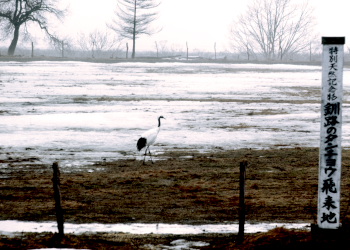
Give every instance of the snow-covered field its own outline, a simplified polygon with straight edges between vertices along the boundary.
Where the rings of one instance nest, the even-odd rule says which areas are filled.
[[[140,154],[136,149],[136,140],[144,131],[157,125],[157,117],[162,114],[165,118],[157,143],[153,148],[155,154],[168,150],[205,151],[246,148],[311,147],[317,147],[319,143],[319,132],[321,73],[321,66],[250,64],[151,63],[102,63],[41,61],[39,62],[0,62],[0,137],[1,144],[0,159],[18,156],[32,158],[45,163],[60,161],[62,167],[73,167],[106,159],[107,161],[123,158],[141,158]],[[350,132],[349,121],[349,69],[344,69],[344,91],[343,128],[343,146],[349,147]]]

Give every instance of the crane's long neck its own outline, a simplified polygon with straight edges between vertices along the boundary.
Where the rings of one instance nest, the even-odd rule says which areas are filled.
[[[158,128],[160,128],[161,124],[160,118],[161,119],[159,116],[158,121]]]

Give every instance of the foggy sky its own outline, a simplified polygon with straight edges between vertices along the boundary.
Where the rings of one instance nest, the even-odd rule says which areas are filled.
[[[252,0],[238,1],[234,0],[163,0],[159,8],[159,19],[155,21],[154,26],[163,28],[161,32],[152,36],[143,36],[137,40],[137,50],[154,50],[155,46],[155,41],[167,41],[168,46],[180,47],[185,48],[187,41],[191,51],[197,50],[206,51],[213,51],[214,43],[216,43],[218,52],[229,48],[229,29],[235,19],[246,10],[247,6]],[[66,0],[61,0],[61,6],[68,6],[69,11],[63,23],[54,23],[55,30],[58,30],[58,34],[75,39],[78,34],[91,32],[95,30],[106,30],[106,23],[110,23],[113,18],[116,7],[116,0],[104,0],[96,1],[76,0],[72,1]],[[350,41],[350,29],[347,27],[350,22],[350,16],[349,12],[350,2],[347,0],[307,0],[315,9],[314,13],[316,24],[315,30],[320,36],[346,36]],[[33,32],[36,38],[36,42],[44,46],[46,42],[39,38],[44,36],[37,27]],[[18,45],[26,47],[29,42],[23,42],[20,40]],[[9,45],[9,40],[0,43],[6,47]],[[299,3],[302,0],[292,0]]]

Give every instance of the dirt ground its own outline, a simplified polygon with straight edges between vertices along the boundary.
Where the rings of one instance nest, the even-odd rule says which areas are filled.
[[[170,152],[154,157],[160,159],[153,164],[148,160],[144,166],[140,160],[119,160],[112,162],[98,162],[91,168],[95,171],[61,171],[61,193],[66,222],[83,223],[95,222],[108,223],[137,222],[153,222],[197,224],[233,222],[238,222],[239,196],[239,162],[248,161],[246,176],[246,220],[250,222],[298,222],[315,223],[317,212],[318,148],[287,148],[273,150],[257,150],[245,149],[226,151],[218,149],[218,152],[207,154],[183,151]],[[52,182],[52,166],[31,163],[30,159],[10,158],[0,163],[8,163],[9,170],[0,169],[3,177],[0,181],[0,219],[40,221],[55,220],[55,215]],[[174,236],[133,236],[122,234],[99,234],[92,236],[66,236],[64,246],[87,247],[93,249],[101,249],[96,244],[106,244],[110,247],[133,249],[150,244],[163,244],[175,239]],[[344,225],[349,221],[350,183],[350,163],[349,150],[344,150],[343,157],[341,200],[341,218]],[[29,243],[45,246],[58,244],[52,234],[28,234],[19,239],[1,238],[0,247],[18,246]],[[219,248],[238,248],[235,235],[200,235],[186,237],[192,239],[196,238],[212,243],[208,249]],[[281,229],[275,233],[290,237],[300,237],[304,239],[310,238],[310,233],[300,232],[291,234],[289,230]],[[250,241],[258,235],[252,235],[245,241]],[[34,247],[26,244],[25,248]]]

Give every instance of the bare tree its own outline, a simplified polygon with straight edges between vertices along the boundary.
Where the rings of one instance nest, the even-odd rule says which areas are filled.
[[[309,45],[308,49],[309,59],[311,61],[315,59],[313,57],[317,58],[318,56],[322,54],[322,46],[320,41],[320,37],[322,37],[318,34],[315,34],[309,41]]]
[[[100,30],[96,30],[88,34],[80,34],[77,41],[80,48],[84,51],[91,51],[91,56],[94,58],[100,54],[105,51],[106,52],[119,48],[120,44],[120,40],[114,37],[110,36],[108,32],[107,31],[103,32],[99,31]]]
[[[297,6],[292,4],[293,0],[255,0],[248,8],[247,12],[239,17],[232,27],[231,31],[231,35],[235,45],[245,51],[249,55],[253,53],[260,53],[268,60],[283,59],[286,55],[290,55],[304,51],[309,48],[310,37],[314,23],[313,20],[313,9],[306,3]]]
[[[238,24],[231,28],[231,34],[230,32],[231,37],[232,45],[238,53],[245,53],[247,56],[247,60],[250,60],[251,56],[256,54],[255,53],[254,44],[253,40],[248,33],[244,33],[239,29],[241,28],[237,28],[237,26]]]
[[[49,32],[47,20],[47,15],[52,15],[60,19],[64,16],[65,12],[64,10],[61,10],[56,7],[56,0],[0,0],[0,27],[7,37],[12,33],[13,37],[10,45],[8,49],[8,55],[13,55],[15,51],[17,44],[21,27],[23,26],[25,30],[23,31],[28,32],[28,28],[27,24],[31,22],[37,24],[41,29],[45,31],[48,36],[53,39],[57,39],[54,35]]]
[[[136,39],[141,35],[151,35],[160,31],[156,30],[150,28],[150,24],[157,19],[158,14],[154,9],[159,6],[161,2],[155,2],[158,0],[118,0],[117,10],[116,13],[117,19],[114,19],[109,27],[119,34],[120,36],[128,39],[132,39],[133,44],[132,49],[132,58],[135,58],[136,44]]]
[[[159,41],[155,41],[157,52],[157,56],[158,58],[158,53],[163,56],[168,52],[169,52],[167,43],[169,42],[165,40],[161,40]]]
[[[66,52],[72,52],[72,47],[73,42],[72,41],[69,37],[67,37],[60,39],[56,39],[53,41],[51,41],[51,43],[54,49],[59,52],[62,58],[68,53]]]
[[[170,45],[170,52],[172,56],[181,56],[181,55],[184,51],[183,45],[181,44],[174,44],[174,43]]]

